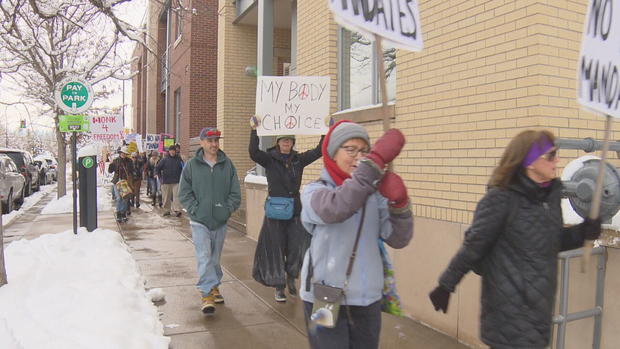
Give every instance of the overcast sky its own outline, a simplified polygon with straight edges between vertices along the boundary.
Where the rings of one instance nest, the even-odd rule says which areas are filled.
[[[8,106],[0,105],[0,122],[3,126],[8,125],[9,130],[19,127],[19,120],[24,119],[33,126],[35,132],[50,131],[54,121],[50,118],[44,118],[38,117],[40,113],[36,105],[16,105]],[[121,4],[114,8],[118,17],[129,22],[135,26],[140,26],[145,16],[145,9],[147,0],[132,0],[132,1]],[[114,107],[122,105],[122,82],[114,79],[110,79],[95,86],[96,91],[103,83],[108,88],[117,88],[119,92],[105,100],[95,100],[92,106],[99,107],[105,106],[110,107]],[[19,101],[19,97],[9,93],[12,89],[8,82],[7,78],[0,80],[0,89],[2,92],[0,99],[3,102],[14,102]],[[131,115],[131,80],[125,81],[125,102],[126,106],[125,113],[126,116]],[[118,52],[125,57],[129,58],[134,48],[133,42],[119,48]]]

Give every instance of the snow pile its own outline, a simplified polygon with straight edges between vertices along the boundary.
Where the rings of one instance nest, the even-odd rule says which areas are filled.
[[[154,288],[147,291],[147,297],[153,302],[160,302],[164,300],[165,300],[165,294],[162,288]]]
[[[59,199],[55,199],[51,201],[45,206],[41,212],[41,214],[58,214],[69,213],[73,212],[73,194],[71,190],[67,194]],[[110,211],[112,207],[110,189],[102,187],[97,187],[97,205],[98,211]],[[79,212],[79,192],[78,190],[77,202],[78,208]]]
[[[145,293],[143,281],[135,263],[118,233],[110,230],[98,229],[90,233],[81,227],[76,236],[70,230],[56,234],[47,234],[33,240],[19,240],[7,245],[5,253],[8,284],[0,288],[0,347],[4,349],[75,348],[100,348],[167,349],[170,339],[163,335],[163,327],[158,318],[158,312]]]
[[[2,215],[2,225],[6,226],[18,217],[25,213],[27,210],[35,205],[46,195],[57,188],[57,184],[50,184],[52,185],[41,186],[40,191],[36,192],[25,198],[23,203],[19,210],[15,210],[9,213]],[[0,348],[4,348],[1,345]]]

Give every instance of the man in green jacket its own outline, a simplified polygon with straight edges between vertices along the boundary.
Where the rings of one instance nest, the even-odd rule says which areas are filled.
[[[215,313],[215,304],[225,302],[218,288],[223,275],[220,263],[220,259],[226,232],[226,223],[232,212],[239,208],[241,198],[239,180],[233,163],[219,147],[221,132],[214,128],[203,128],[200,133],[200,143],[202,148],[197,151],[195,156],[183,167],[179,188],[179,198],[182,205],[188,212],[196,254],[199,278],[197,286],[202,296],[202,312],[209,315]]]

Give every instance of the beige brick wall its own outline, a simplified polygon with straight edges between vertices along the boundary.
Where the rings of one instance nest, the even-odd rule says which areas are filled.
[[[218,57],[217,111],[218,119],[218,127],[223,133],[221,144],[222,149],[233,161],[237,169],[239,176],[242,182],[246,172],[255,165],[249,158],[247,149],[249,137],[249,117],[254,111],[256,83],[256,78],[245,74],[245,66],[256,66],[256,50],[257,40],[256,27],[232,24],[236,14],[235,5],[230,1],[219,0]],[[246,201],[243,189],[242,209],[245,210]]]

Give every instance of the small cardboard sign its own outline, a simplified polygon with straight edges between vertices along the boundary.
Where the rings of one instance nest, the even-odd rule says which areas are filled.
[[[123,129],[123,118],[118,115],[105,115],[101,116],[91,116],[91,123],[90,132],[93,140],[106,142],[109,141],[119,141],[123,140],[124,136]]]
[[[590,0],[584,26],[580,56],[577,72],[577,95],[579,103],[583,106],[594,111],[620,118],[620,0]]]
[[[363,33],[372,39],[372,34],[376,34],[391,42],[395,47],[413,51],[421,51],[423,47],[423,41],[420,17],[416,0],[328,0],[329,6],[337,23],[350,30]]]
[[[260,136],[264,136],[288,134],[318,135],[327,133],[329,120],[330,84],[329,77],[309,76],[261,76],[257,79],[256,102],[256,114],[260,123],[256,133]]]

